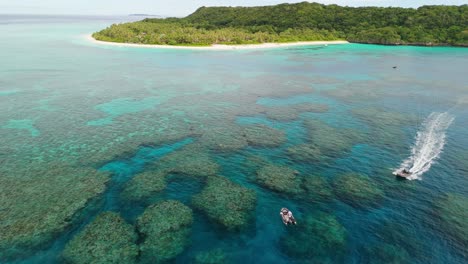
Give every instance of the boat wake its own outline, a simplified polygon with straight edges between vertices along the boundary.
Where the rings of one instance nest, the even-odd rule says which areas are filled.
[[[417,134],[416,141],[411,150],[411,156],[402,162],[399,169],[397,169],[394,173],[400,172],[404,170],[408,171],[410,175],[406,178],[410,180],[420,179],[421,175],[428,171],[432,165],[442,152],[446,139],[446,131],[455,118],[446,112],[442,113],[432,112],[423,123],[422,128]]]

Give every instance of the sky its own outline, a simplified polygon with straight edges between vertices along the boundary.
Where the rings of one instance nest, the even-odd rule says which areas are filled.
[[[297,1],[277,0],[12,0],[0,0],[0,14],[72,14],[95,15],[110,15],[145,14],[151,14],[165,16],[185,16],[193,12],[200,6],[248,6],[271,5],[288,2],[288,3],[303,2],[304,0]],[[352,6],[387,6],[418,7],[422,5],[435,5],[439,4],[454,5],[468,4],[468,0],[363,0],[315,0],[314,2]]]

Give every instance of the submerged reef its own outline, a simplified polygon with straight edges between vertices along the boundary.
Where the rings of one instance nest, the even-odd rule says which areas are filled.
[[[306,120],[304,123],[308,131],[309,137],[310,138],[309,143],[318,148],[323,156],[331,157],[335,157],[343,154],[349,152],[353,145],[361,141],[361,136],[358,131],[351,129],[339,129],[331,126],[327,124],[322,121],[316,120]],[[309,151],[313,153],[313,148],[308,145]]]
[[[256,174],[255,181],[260,185],[277,192],[288,194],[297,194],[301,192],[301,178],[297,175],[297,171],[289,167],[285,166],[280,166],[271,164],[267,164],[259,169]]]
[[[24,167],[36,169],[26,169],[16,168],[15,175],[4,174],[0,176],[0,260],[26,256],[33,250],[46,246],[76,220],[80,217],[79,212],[95,198],[104,192],[106,183],[109,178],[107,174],[99,172],[94,169],[72,167],[67,164],[57,163],[44,165],[40,171],[35,163]]]
[[[221,249],[214,249],[212,250],[198,253],[195,257],[194,263],[197,264],[218,264],[227,263],[225,252]]]
[[[460,194],[448,194],[434,201],[434,210],[438,218],[440,224],[440,228],[454,238],[463,249],[464,247],[464,253],[468,256],[468,249],[465,247],[468,243],[468,198]]]
[[[363,175],[359,174],[350,173],[339,176],[334,182],[334,189],[338,197],[344,202],[354,207],[362,208],[370,206],[375,205],[382,199],[384,195],[383,191],[376,186],[371,180],[368,176]]]
[[[334,196],[331,187],[328,183],[323,177],[314,175],[305,176],[301,186],[305,191],[304,196],[308,201],[319,202],[323,202],[328,201],[334,198]]]
[[[245,159],[242,164],[242,168],[246,168],[246,173],[250,172],[251,171],[256,171],[260,169],[260,168],[269,164],[271,163],[265,158],[261,156],[249,154],[249,155],[246,156]]]
[[[137,220],[137,226],[138,232],[143,236],[143,241],[140,245],[140,258],[142,263],[162,263],[174,258],[182,252],[189,242],[189,238],[191,231],[191,226],[193,221],[192,210],[180,202],[170,200],[157,203],[149,206]]]
[[[376,84],[368,81],[366,82],[354,82],[350,84],[346,84],[339,86],[337,84],[337,88],[324,91],[322,93],[328,96],[345,102],[352,103],[373,100],[375,100],[382,96],[383,96],[384,92],[380,89],[376,89],[375,87],[380,87]]]
[[[281,121],[290,121],[298,119],[300,113],[309,112],[322,113],[328,111],[328,106],[323,104],[302,103],[300,104],[288,105],[272,107],[267,107],[265,111],[265,115],[270,119]]]
[[[369,248],[364,248],[364,254],[366,259],[366,263],[385,264],[389,263],[392,264],[399,264],[412,263],[410,260],[410,255],[406,249],[396,244],[380,243]]]
[[[66,263],[81,263],[85,264],[90,263],[136,263],[138,252],[138,246],[136,245],[137,235],[132,225],[126,223],[117,213],[111,212],[104,212],[97,216],[95,220],[88,225],[67,244],[62,254],[62,256]]]
[[[210,176],[207,181],[205,188],[198,194],[193,197],[193,203],[195,207],[203,211],[211,219],[219,223],[229,230],[235,230],[240,229],[246,226],[252,218],[256,203],[256,195],[254,191],[240,186],[221,176]]]
[[[304,162],[316,162],[320,160],[321,156],[321,151],[316,145],[308,143],[297,145],[288,148],[287,150],[287,154],[295,161]]]
[[[368,133],[369,133],[367,143],[374,145],[385,146],[392,146],[393,149],[407,147],[405,141],[403,140],[405,136],[401,126],[413,124],[418,120],[412,115],[408,115],[379,108],[360,108],[358,109],[353,109],[351,113],[369,126]]]
[[[256,125],[251,125],[244,127],[243,131],[243,135],[246,139],[249,145],[257,147],[275,147],[279,146],[285,142],[286,138],[285,133],[279,130],[267,126],[265,125],[260,124]]]
[[[207,149],[203,147],[198,144],[193,144],[185,147],[179,150],[174,151],[161,159],[153,163],[150,167],[160,170],[166,171],[171,173],[189,175],[189,176],[204,177],[211,175],[215,175],[219,171],[220,167],[211,157]]]
[[[141,173],[136,175],[128,182],[124,186],[124,188],[121,194],[122,199],[129,201],[141,201],[146,200],[155,194],[160,192],[165,189],[166,185],[166,176],[169,174],[165,171],[145,171]]]
[[[388,220],[377,224],[374,228],[373,232],[377,239],[377,241],[365,247],[363,257],[366,263],[412,263],[411,258],[412,257],[424,262],[431,262],[430,257],[427,255],[428,245],[421,240],[411,234],[411,232],[414,232],[414,227],[405,221],[393,220]]]
[[[337,220],[332,214],[320,213],[317,215],[308,215],[299,223],[300,227],[296,227],[288,228],[287,234],[280,239],[280,245],[282,250],[289,256],[299,259],[308,259],[315,263],[330,263],[343,261],[343,256],[345,252],[347,234],[346,230]]]
[[[247,139],[243,135],[241,127],[231,124],[222,123],[223,127],[218,125],[209,129],[204,130],[199,140],[202,145],[212,150],[220,152],[230,152],[237,151],[244,148],[248,145]]]

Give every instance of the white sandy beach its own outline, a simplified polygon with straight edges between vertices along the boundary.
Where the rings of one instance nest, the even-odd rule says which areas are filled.
[[[329,45],[342,44],[346,44],[350,43],[346,41],[306,41],[302,42],[280,43],[270,43],[256,44],[234,45],[221,45],[217,44],[210,46],[196,47],[198,46],[183,46],[161,45],[138,44],[128,43],[121,43],[101,41],[94,39],[91,34],[85,37],[90,41],[94,43],[105,45],[125,47],[133,47],[152,48],[175,49],[201,50],[233,50],[256,49],[263,49],[283,47],[303,46],[312,45]]]

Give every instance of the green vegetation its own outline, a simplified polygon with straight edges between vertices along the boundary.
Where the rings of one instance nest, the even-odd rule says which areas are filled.
[[[148,18],[138,22],[119,24],[115,24],[99,32],[93,34],[94,38],[105,41],[150,44],[187,45],[235,44],[247,44],[271,42],[284,42],[345,39],[352,42],[381,44],[442,45],[449,45],[468,46],[468,5],[456,6],[424,6],[417,9],[407,8],[355,7],[343,7],[336,5],[325,5],[314,3],[303,2],[295,4],[282,4],[273,6],[251,7],[202,7],[192,14],[184,18],[170,18],[164,19]]]

